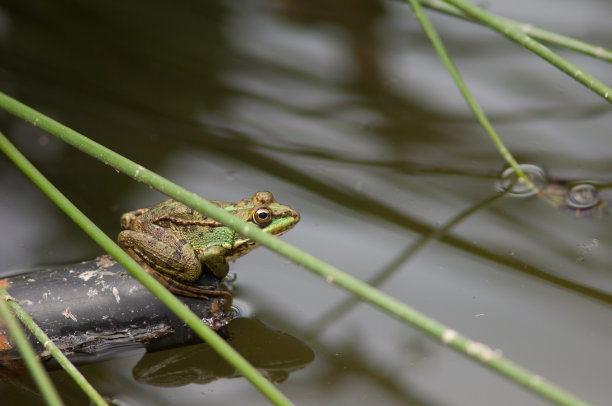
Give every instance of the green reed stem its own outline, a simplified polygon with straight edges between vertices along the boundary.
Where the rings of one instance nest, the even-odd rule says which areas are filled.
[[[510,152],[506,147],[501,139],[497,134],[481,108],[471,94],[462,78],[449,56],[440,38],[435,29],[424,12],[418,0],[404,0],[410,4],[417,18],[441,60],[447,69],[464,98],[485,131],[489,136],[506,162],[511,166],[522,182],[532,190],[537,192],[539,190],[524,173]]]
[[[8,304],[12,311],[20,320],[43,345],[61,366],[96,405],[101,406],[109,406],[103,398],[72,363],[68,359],[62,352],[50,339],[44,332],[15,300],[11,298],[6,290],[0,285],[0,296],[9,297]],[[2,149],[2,139],[3,135],[0,131],[0,149]]]
[[[56,188],[16,149],[4,135],[0,132],[0,148],[43,192],[96,242],[110,254],[136,278],[188,325],[229,363],[242,373],[256,387],[276,405],[293,405],[270,381],[265,378],[224,340],[200,320],[196,315],[142,268],[135,261],[107,236]],[[77,133],[44,116],[37,113],[33,121],[42,129],[54,128],[53,134],[62,133],[74,141]],[[97,152],[90,150],[99,159],[104,160],[110,158],[106,162],[113,165],[117,158],[104,147],[100,147]],[[95,145],[92,141],[80,135],[76,137],[77,143],[83,147]],[[132,168],[136,175],[143,168],[126,160]],[[28,115],[34,111],[22,105],[27,110],[19,109],[23,114],[27,111]],[[2,101],[8,101],[7,95],[1,94]],[[12,100],[13,107],[19,107],[19,103]]]
[[[42,395],[48,405],[53,406],[61,406],[63,403],[41,362],[37,357],[34,350],[25,335],[21,327],[17,322],[11,313],[7,301],[14,301],[0,285],[0,314],[0,318],[13,339],[14,342]]]
[[[491,14],[480,8],[464,0],[444,0],[448,3],[454,6],[474,19],[486,25],[523,46],[550,63],[575,80],[579,82],[599,95],[609,102],[612,102],[612,89],[600,81],[560,56],[545,46],[528,35],[515,24],[509,24],[507,20],[495,15]],[[417,0],[411,0],[412,3]]]
[[[419,312],[403,303],[304,251],[272,235],[265,233],[252,224],[243,221],[208,201],[108,149],[73,130],[5,95],[0,92],[0,107],[52,134],[122,172],[182,202],[244,235],[322,276],[329,283],[333,283],[357,295],[363,299],[434,337],[459,352],[475,360],[517,383],[526,387],[535,393],[560,405],[585,406],[587,404],[559,387],[509,360],[504,358],[499,350],[494,350],[483,344],[470,339]],[[124,266],[129,265],[129,269],[146,287],[157,286],[156,281],[143,271],[133,260],[112,242],[100,244]],[[159,295],[166,304],[173,303],[169,298],[176,299],[164,289]],[[88,234],[92,235],[88,228],[97,228],[90,221],[86,220]],[[188,312],[189,317],[195,317],[192,312]],[[78,211],[75,207],[69,215]]]
[[[498,17],[503,21],[528,35],[533,38],[550,44],[555,46],[564,48],[600,59],[607,62],[612,62],[612,51],[608,49],[553,32],[539,28],[530,24],[503,17]],[[455,7],[448,4],[442,0],[420,0],[422,5],[427,8],[476,23],[483,24],[481,21],[476,20]]]
[[[479,213],[485,208],[503,197],[508,193],[509,189],[506,189],[465,210],[452,218],[443,226],[437,229],[432,230],[428,233],[421,236],[415,243],[411,244],[404,250],[393,260],[372,278],[367,281],[370,286],[377,287],[391,276],[411,257],[417,253],[430,242],[439,240],[458,224],[470,216],[475,213]],[[360,298],[355,296],[351,296],[327,312],[318,320],[311,324],[311,327],[308,333],[308,337],[314,337],[331,325],[360,302]]]

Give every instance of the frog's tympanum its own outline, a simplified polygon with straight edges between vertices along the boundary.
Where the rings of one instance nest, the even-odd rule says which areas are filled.
[[[228,260],[234,260],[244,255],[256,247],[257,243],[230,228],[175,200],[169,199],[150,208],[125,213],[121,218],[121,225],[123,229],[118,236],[118,243],[124,250],[173,293],[193,297],[206,297],[206,295],[221,295],[232,296],[229,292],[221,290],[213,290],[209,287],[193,284],[201,275],[203,270],[211,272],[218,278],[225,278],[229,269]],[[278,236],[292,228],[300,219],[299,213],[287,206],[277,203],[271,193],[266,191],[259,191],[251,197],[235,202],[213,201],[211,202],[245,221],[250,222],[258,226],[265,232]]]

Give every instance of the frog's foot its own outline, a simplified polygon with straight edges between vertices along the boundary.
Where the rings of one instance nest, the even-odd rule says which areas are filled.
[[[165,277],[165,276],[155,271],[152,271],[150,268],[146,270],[161,284],[171,292],[178,295],[209,300],[209,296],[226,296],[232,299],[232,295],[230,292],[223,290],[216,290],[209,286],[198,285]]]

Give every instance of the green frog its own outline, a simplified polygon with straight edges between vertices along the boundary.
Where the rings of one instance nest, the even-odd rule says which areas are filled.
[[[141,209],[122,214],[121,225],[123,229],[118,235],[118,244],[148,272],[173,293],[186,296],[205,298],[209,295],[219,295],[232,296],[229,292],[222,290],[214,290],[209,287],[194,284],[204,270],[208,270],[218,278],[223,279],[229,271],[228,261],[237,259],[249,252],[257,246],[256,242],[238,233],[234,230],[173,199],[169,199],[149,208]],[[276,202],[269,191],[259,191],[251,197],[234,202],[214,201],[211,202],[245,221],[250,222],[258,226],[265,232],[278,236],[292,228],[300,219],[299,213],[291,208]]]

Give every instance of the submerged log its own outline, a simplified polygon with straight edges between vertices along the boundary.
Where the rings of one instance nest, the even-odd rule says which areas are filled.
[[[87,361],[88,356],[92,358],[114,348],[136,344],[155,349],[168,348],[190,344],[200,341],[197,335],[147,289],[111,257],[105,254],[93,260],[72,265],[49,269],[44,269],[0,279],[0,282],[59,348],[68,356],[87,355],[76,357],[78,362]],[[231,320],[230,300],[224,296],[212,296],[208,299],[177,296],[182,302],[212,328],[217,331]],[[0,366],[14,366],[19,363],[20,355],[0,321]],[[50,355],[32,334],[26,329],[26,334],[41,359],[48,359]],[[221,289],[219,280],[213,276],[205,274],[196,283]]]

